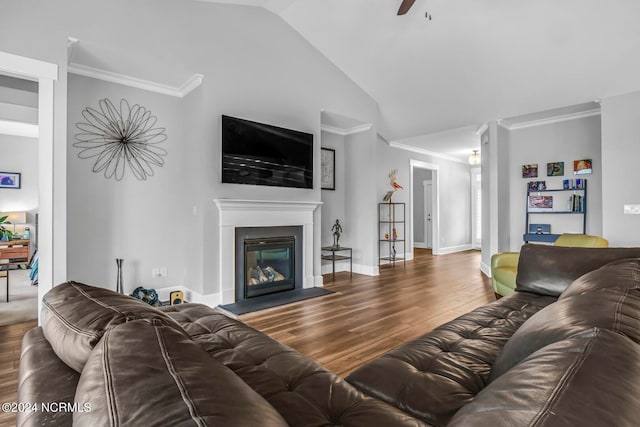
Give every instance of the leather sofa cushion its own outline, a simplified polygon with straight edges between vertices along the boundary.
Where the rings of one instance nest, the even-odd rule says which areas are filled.
[[[18,383],[18,398],[16,402],[38,404],[45,402],[58,402],[73,403],[76,389],[80,374],[63,363],[56,355],[48,341],[44,336],[41,328],[32,328],[23,336]],[[18,427],[56,425],[63,426],[72,424],[72,412],[66,411],[45,411],[40,405],[37,411],[21,411],[16,414],[16,423]]]
[[[442,426],[462,407],[468,403],[486,386],[492,365],[508,339],[526,320],[543,307],[553,302],[555,298],[523,293],[515,293],[479,308],[437,328],[433,331],[392,351],[354,371],[346,380],[361,390],[433,425]]]
[[[502,375],[530,354],[547,345],[570,337],[576,334],[595,327],[612,330],[626,335],[636,342],[640,343],[640,259],[635,258],[631,259],[625,258],[607,264],[576,279],[563,293],[557,302],[546,307],[528,319],[507,343],[492,369],[491,381]]]
[[[314,361],[258,331],[236,320],[230,318],[206,306],[198,304],[185,304],[161,308],[164,312],[173,317],[204,350],[233,371],[276,409],[291,427],[330,426],[357,427],[383,426],[387,427],[426,426],[423,422],[379,400],[368,397],[334,374],[328,371]]]
[[[625,291],[630,290],[640,290],[640,258],[628,258],[611,262],[603,266],[598,269],[583,275],[577,279],[560,295],[559,300],[573,296],[582,294],[600,289],[608,289]]]
[[[79,381],[75,397],[77,404],[90,403],[90,411],[76,411],[73,416],[73,425],[84,426],[110,425],[115,426],[177,426],[181,425],[242,426],[262,426],[275,427],[287,425],[277,412],[263,399],[226,367],[212,358],[188,337],[156,319],[131,321],[108,329],[89,357]]]
[[[525,244],[521,249],[516,280],[516,291],[532,292],[543,295],[559,296],[573,281],[583,275],[615,260],[626,258],[635,258],[640,257],[640,247],[632,248],[599,248],[565,247],[535,244]]]
[[[451,421],[450,427],[473,426],[553,426],[580,427],[623,426],[637,426],[640,419],[640,347],[626,337],[609,331],[595,329],[580,336],[557,342],[541,349],[493,382],[477,395],[473,401],[459,411]]]
[[[181,331],[180,326],[168,316],[145,303],[139,300],[107,289],[85,285],[77,282],[68,282],[55,287],[44,295],[41,317],[43,332],[58,357],[69,366],[80,373],[91,351],[108,328],[131,320],[145,318],[154,318],[159,319]]]
[[[495,362],[491,374],[491,381],[503,375],[528,356],[538,350],[552,343],[563,340],[580,333],[591,330],[595,327],[608,330],[626,335],[634,341],[640,344],[640,290],[624,291],[608,289],[603,289],[580,295],[575,295],[558,301],[546,307],[527,320],[514,334],[506,344],[504,349]]]

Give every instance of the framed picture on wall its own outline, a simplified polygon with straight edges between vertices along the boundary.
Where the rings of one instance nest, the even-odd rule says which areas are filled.
[[[551,163],[547,163],[547,176],[564,176],[564,162],[553,162]]]
[[[21,189],[21,173],[9,172],[0,172],[0,188],[13,189]]]
[[[587,174],[591,174],[592,172],[592,160],[590,159],[584,159],[582,160],[574,160],[574,174],[576,175]]]
[[[522,166],[522,177],[525,178],[533,178],[538,177],[538,164],[528,164]]]
[[[327,148],[321,148],[321,189],[328,190],[335,190],[335,150]]]

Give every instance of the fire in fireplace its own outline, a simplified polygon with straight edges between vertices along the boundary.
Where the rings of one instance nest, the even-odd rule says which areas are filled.
[[[291,290],[302,287],[302,227],[245,227],[236,229],[236,302],[265,295]]]
[[[244,286],[246,298],[281,291],[295,289],[295,240],[293,236],[268,238],[250,239],[244,239],[244,252],[246,273]]]

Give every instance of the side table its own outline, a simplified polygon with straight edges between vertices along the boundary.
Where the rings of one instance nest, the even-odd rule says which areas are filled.
[[[336,247],[332,246],[326,246],[321,248],[322,251],[331,252],[331,254],[322,254],[320,259],[331,261],[332,263],[333,278],[335,279],[335,262],[337,261],[350,260],[350,277],[352,277],[352,248],[340,246]],[[348,255],[340,255],[335,252],[342,252],[344,251],[348,251]]]

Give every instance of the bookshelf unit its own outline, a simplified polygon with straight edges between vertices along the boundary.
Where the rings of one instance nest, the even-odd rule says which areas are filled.
[[[406,266],[406,261],[405,257],[406,251],[406,216],[405,203],[378,203],[378,238],[379,242],[378,255],[378,266],[387,265],[395,267],[396,263],[401,262]]]
[[[532,233],[530,229],[530,225],[540,223],[548,215],[575,215],[581,223],[582,234],[586,234],[587,204],[587,180],[583,179],[581,188],[571,188],[536,190],[527,190],[526,197],[526,209],[525,232],[523,236],[524,242],[538,242],[553,243],[561,235],[554,233]],[[564,195],[568,196],[566,200],[567,205],[563,206],[564,210],[554,210],[556,207],[550,209],[542,208],[531,210],[530,201],[531,196],[553,196],[556,195]],[[554,200],[553,204],[557,203]]]

